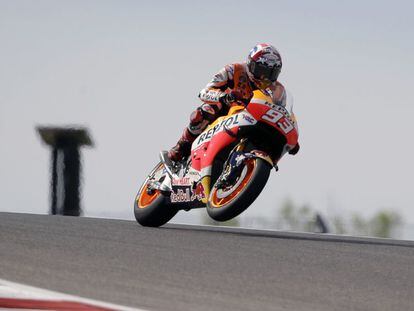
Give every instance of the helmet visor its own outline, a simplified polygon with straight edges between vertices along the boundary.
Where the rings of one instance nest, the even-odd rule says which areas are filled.
[[[256,61],[251,61],[249,66],[250,71],[254,77],[255,78],[259,80],[268,80],[273,82],[276,81],[280,73],[280,67],[276,66],[270,67],[260,63],[254,62]]]

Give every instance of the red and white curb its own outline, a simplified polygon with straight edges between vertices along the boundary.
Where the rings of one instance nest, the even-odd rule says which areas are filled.
[[[14,311],[19,310],[48,310],[65,311],[69,310],[84,311],[112,311],[116,310],[123,311],[146,311],[142,309],[132,308],[104,302],[56,292],[34,287],[12,282],[6,280],[0,279],[0,310],[10,310]]]

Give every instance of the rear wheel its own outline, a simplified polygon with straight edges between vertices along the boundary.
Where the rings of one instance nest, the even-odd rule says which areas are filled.
[[[143,184],[138,192],[134,202],[134,214],[137,222],[143,226],[156,227],[162,226],[170,220],[178,212],[177,208],[167,202],[167,198],[158,190],[149,189],[149,181],[152,179],[161,182],[165,177],[165,173],[163,173],[164,167],[163,163],[159,163],[151,172]]]
[[[207,211],[210,217],[217,221],[227,221],[237,216],[251,205],[261,192],[266,184],[272,167],[265,161],[259,158],[250,158],[252,159],[247,159],[239,176],[232,185],[218,188],[216,182],[211,191],[207,205]]]

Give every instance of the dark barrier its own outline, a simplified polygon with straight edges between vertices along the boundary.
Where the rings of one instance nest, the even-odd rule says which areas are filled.
[[[315,219],[315,224],[318,229],[316,232],[323,233],[329,233],[328,226],[327,226],[325,221],[322,216],[318,213],[317,212]]]

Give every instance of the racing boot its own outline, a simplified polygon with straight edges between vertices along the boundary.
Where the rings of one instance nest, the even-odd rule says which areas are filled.
[[[189,156],[191,152],[191,146],[195,139],[205,130],[208,125],[217,118],[217,115],[214,108],[208,104],[204,104],[193,112],[190,116],[190,122],[188,127],[184,131],[181,137],[177,143],[168,153],[168,157],[171,161],[176,162],[180,161],[184,158]]]
[[[181,137],[175,146],[171,148],[169,152],[168,153],[168,158],[174,162],[178,162],[185,158],[189,156],[191,152],[191,146],[194,141],[198,135],[195,135],[190,132],[188,128],[185,128],[185,129]]]

